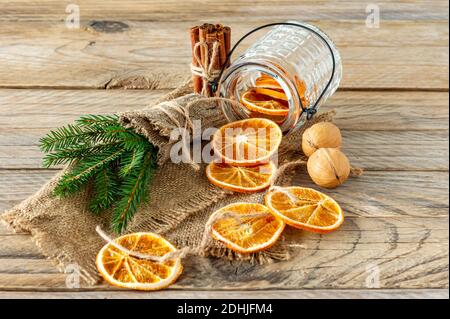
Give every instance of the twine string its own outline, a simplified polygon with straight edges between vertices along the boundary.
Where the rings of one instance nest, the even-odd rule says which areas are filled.
[[[285,173],[288,169],[292,169],[299,166],[303,166],[306,165],[307,161],[303,159],[300,159],[295,161],[286,163],[280,166],[276,171],[273,176],[271,180],[271,186],[269,189],[270,192],[272,189],[279,188],[279,186],[275,186],[279,181],[280,179]]]
[[[211,58],[206,54],[204,59],[201,58],[201,52],[208,52],[209,48],[208,43],[204,41],[196,43],[193,50],[193,55],[197,65],[191,64],[191,73],[202,78],[203,84],[201,94],[207,96],[208,94],[208,84],[216,80],[216,78],[220,75],[221,69],[214,69],[217,64],[219,56],[220,43],[216,40],[213,44]]]
[[[176,128],[184,128],[183,134],[185,134],[188,132],[193,133],[194,129],[193,122],[190,115],[190,109],[194,106],[201,103],[210,102],[226,102],[231,104],[237,107],[243,107],[240,103],[235,100],[229,98],[219,97],[211,97],[201,96],[190,102],[184,107],[180,105],[174,101],[169,101],[164,103],[158,104],[155,108],[165,114],[172,123]],[[187,163],[191,165],[197,172],[200,168],[199,164],[195,162],[191,154],[190,149],[190,143],[185,135],[181,137],[181,143],[183,154]],[[177,118],[171,111],[172,111],[181,116],[183,123],[179,120]]]
[[[216,222],[223,219],[231,218],[235,218],[240,225],[245,223],[244,219],[264,217],[269,214],[267,213],[240,214],[235,212],[220,212],[211,216],[205,226],[204,231],[200,245],[195,247],[191,247],[187,246],[170,252],[162,256],[153,255],[130,250],[120,244],[105,233],[100,226],[96,225],[96,231],[102,239],[106,241],[106,242],[127,255],[142,260],[149,260],[158,263],[163,263],[169,260],[186,257],[188,255],[199,255],[203,254],[205,248],[208,244],[213,227]]]
[[[187,161],[195,170],[199,170],[199,165],[193,160],[190,152],[189,143],[187,139],[186,135],[189,131],[193,133],[193,124],[189,114],[189,107],[184,108],[180,105],[174,101],[170,101],[162,104],[158,104],[155,108],[159,110],[165,114],[175,127],[179,129],[184,128],[182,132],[181,142],[182,152],[183,156],[187,157]],[[169,107],[173,111],[179,115],[184,119],[184,125],[169,111]]]
[[[279,181],[280,178],[285,174],[286,170],[290,169],[294,169],[297,167],[305,167],[307,164],[308,160],[305,158],[300,158],[298,160],[286,163],[280,166],[274,174],[271,179],[271,186],[269,189],[269,191],[276,189],[280,190],[281,188],[279,186],[275,186]],[[351,167],[350,172],[351,175],[357,177],[361,176],[364,174],[364,170],[362,168],[356,167]]]
[[[270,192],[278,192],[282,193],[287,196],[291,203],[295,205],[297,203],[297,199],[294,194],[285,188],[278,186],[272,186],[269,191]]]

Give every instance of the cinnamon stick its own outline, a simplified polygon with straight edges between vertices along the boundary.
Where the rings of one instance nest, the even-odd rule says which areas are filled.
[[[210,31],[211,27],[207,24],[202,24],[204,25],[200,26],[199,33],[199,42],[202,43],[206,43],[208,34]],[[201,61],[202,61],[203,66],[205,66],[209,65],[209,54],[207,46],[202,46],[200,50]],[[204,82],[202,86],[202,90],[202,91],[195,93],[202,93],[203,90],[205,90],[206,96],[210,96],[211,91],[207,88],[203,88],[205,84]]]
[[[197,59],[195,58],[195,54],[194,49],[195,51],[195,46],[199,41],[199,28],[200,27],[196,26],[191,28],[190,32],[191,40],[192,60],[192,65],[196,66],[194,67],[198,67],[200,66]],[[194,93],[195,92],[199,94],[202,90],[203,84],[203,81],[201,77],[195,74],[192,75]]]
[[[223,30],[224,35],[225,49],[226,54],[227,56],[231,49],[231,28],[229,27],[224,27]],[[230,64],[230,61],[228,61],[227,66],[227,68]]]
[[[225,43],[225,36],[223,30],[223,28],[221,28],[217,33],[217,37],[220,44],[219,52],[220,64],[222,66],[225,64],[227,56],[226,46]]]
[[[211,69],[217,71],[222,70],[222,67],[226,61],[227,55],[230,49],[231,41],[231,29],[220,24],[212,25],[214,24],[205,24],[191,28],[191,38],[192,56],[193,54],[192,62],[193,66],[205,69],[209,68],[211,62],[212,64]],[[202,93],[208,96],[212,96],[212,90],[208,83],[197,74],[193,74],[194,92],[198,93]],[[194,50],[198,42],[201,43],[198,53],[200,57],[200,63],[195,59],[194,54],[195,54]],[[215,42],[219,49],[215,51],[216,56],[213,57]],[[205,85],[209,85],[206,87],[202,87]]]
[[[214,44],[219,41],[218,39],[216,31],[207,35],[207,42],[210,60],[211,63],[215,63],[212,66],[214,70],[220,70],[222,63],[221,65],[220,54],[220,50],[215,52],[216,56],[213,56],[214,52]],[[221,44],[219,42],[219,48]]]
[[[203,24],[205,25],[200,26],[199,31],[199,42],[202,43],[206,43],[207,39],[207,34],[208,36],[209,29],[207,24]],[[209,62],[207,61],[208,57],[208,53],[204,46],[203,45],[200,52],[201,60],[203,64]]]

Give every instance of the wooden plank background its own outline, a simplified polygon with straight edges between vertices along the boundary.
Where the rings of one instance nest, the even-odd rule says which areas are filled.
[[[365,167],[366,174],[329,193],[341,203],[347,214],[346,224],[338,231],[324,236],[306,233],[288,234],[286,239],[303,245],[292,261],[262,266],[225,262],[217,259],[186,259],[183,277],[168,290],[146,297],[260,297],[265,298],[342,296],[415,297],[419,296],[448,297],[448,203],[449,189],[448,160],[448,44],[448,1],[377,1],[381,11],[380,29],[370,29],[365,26],[366,6],[373,1],[228,1],[222,4],[211,1],[149,1],[139,0],[71,1],[41,0],[38,4],[23,0],[0,1],[0,211],[10,208],[37,190],[56,171],[40,169],[41,155],[37,147],[38,139],[50,129],[67,123],[86,113],[109,113],[142,107],[171,89],[175,83],[148,82],[148,74],[156,72],[163,74],[170,67],[178,67],[179,79],[186,77],[191,54],[186,30],[195,23],[219,21],[232,26],[234,40],[253,27],[266,23],[293,19],[311,22],[325,30],[335,41],[341,52],[344,64],[344,76],[340,90],[323,108],[338,110],[336,121],[344,134],[344,149],[354,165]],[[66,277],[38,252],[28,234],[13,234],[0,225],[0,298],[12,296],[31,297],[41,296],[86,297],[137,297],[133,294],[104,285],[73,290],[66,287]],[[81,13],[81,28],[68,31],[64,23],[68,3],[78,3]],[[376,265],[380,272],[380,289],[367,289],[368,274]],[[295,179],[301,185],[312,185],[308,177],[302,172]],[[119,90],[125,83],[134,85],[142,90]]]
[[[211,1],[187,1],[182,4],[177,1],[104,1],[97,3],[91,0],[81,1],[44,0],[35,6],[24,0],[4,3],[0,9],[0,28],[2,32],[2,49],[0,53],[0,69],[6,70],[0,74],[0,87],[32,87],[103,88],[116,76],[132,77],[137,74],[144,76],[150,70],[164,72],[169,64],[180,69],[181,74],[187,74],[190,57],[190,47],[187,31],[190,26],[208,17],[212,21],[219,21],[233,26],[233,38],[237,39],[253,27],[269,22],[293,19],[302,19],[316,24],[328,33],[337,44],[343,56],[345,69],[342,88],[357,88],[422,89],[445,90],[448,86],[448,12],[447,1],[387,1],[377,2],[381,9],[382,26],[378,29],[366,28],[366,6],[372,1],[256,1],[228,1],[224,4]],[[65,8],[68,3],[79,3],[81,15],[81,28],[69,31],[63,22],[66,17]],[[104,31],[105,21],[110,28]],[[158,87],[164,88],[164,84],[157,83]]]

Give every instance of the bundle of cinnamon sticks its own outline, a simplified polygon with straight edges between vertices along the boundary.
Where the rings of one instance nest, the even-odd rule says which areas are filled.
[[[231,42],[231,28],[220,24],[206,24],[206,23],[200,26],[195,26],[190,29],[190,33],[192,49],[192,75],[194,92],[208,96],[212,96],[213,94],[210,83],[209,82],[216,77],[224,65],[227,61],[227,56],[230,50]]]

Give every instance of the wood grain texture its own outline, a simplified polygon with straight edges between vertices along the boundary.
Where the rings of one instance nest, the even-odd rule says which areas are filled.
[[[33,131],[38,137],[50,129],[70,123],[83,114],[106,114],[135,109],[142,109],[169,91],[167,90],[43,90],[0,89],[0,109],[8,112],[0,112],[0,131],[3,135],[13,131],[19,137],[15,140],[20,146],[20,131]],[[355,92],[339,91],[319,110],[324,111],[333,109],[337,110],[336,121],[342,130],[398,131],[449,130],[449,109],[448,92],[405,92],[373,91]],[[13,143],[9,138],[8,143]]]
[[[361,131],[344,130],[342,133],[344,141],[343,150],[350,160],[353,166],[363,168],[367,170],[379,170],[444,171],[448,170],[448,141],[448,133],[444,131]],[[6,131],[0,130],[0,169],[33,169],[41,167],[43,154],[39,148],[39,138],[45,135],[47,131],[45,129],[33,130],[16,128]]]
[[[193,24],[189,22],[129,21],[122,21],[128,28],[122,32],[106,32],[94,30],[89,26],[92,20],[84,21],[80,30],[66,29],[63,21],[59,20],[54,22],[42,21],[18,22],[0,22],[2,40],[0,54],[0,69],[6,71],[0,73],[0,87],[92,88],[106,88],[116,81],[137,87],[150,88],[162,88],[173,87],[180,81],[188,76],[191,51],[187,30]],[[344,74],[341,87],[349,89],[368,88],[394,88],[448,90],[448,22],[384,21],[380,29],[370,29],[366,27],[365,20],[355,21],[312,21],[328,33],[336,43],[343,57]],[[220,21],[232,27],[234,41],[254,27],[273,21],[273,18],[262,18],[256,22],[244,22]],[[176,74],[170,80],[160,81],[168,72]],[[256,39],[251,39],[242,44],[241,52],[251,42]]]
[[[46,292],[28,291],[20,292],[16,291],[0,292],[0,299],[64,299],[105,299],[140,299],[144,298],[155,299],[165,299],[169,298],[182,299],[409,299],[413,298],[418,299],[448,299],[449,295],[448,289],[410,289],[406,290],[400,289],[363,289],[365,290],[354,289],[340,290],[336,289],[316,290],[307,289],[303,290],[281,290],[259,291],[175,291],[175,290],[151,292],[152,293],[123,291],[119,292],[102,291],[88,292],[90,291],[76,292]]]
[[[185,1],[181,6],[178,0],[126,0],[118,2],[113,0],[106,0],[96,3],[89,0],[77,0],[83,15],[86,19],[107,19],[145,21],[182,21],[197,22],[206,18],[223,20],[240,21],[246,20],[255,21],[262,18],[277,20],[281,17],[285,19],[298,19],[298,17],[305,17],[309,19],[328,20],[346,19],[365,20],[367,16],[366,9],[367,5],[374,3],[369,0],[338,0],[324,1],[302,0],[260,0],[256,1],[240,0],[228,0],[224,2],[219,2],[208,0],[197,0]],[[440,20],[448,18],[448,2],[444,0],[404,0],[400,1],[380,1],[376,3],[382,11],[382,19],[393,20]],[[29,0],[14,0],[4,3],[0,9],[0,20],[7,21],[34,21],[38,20],[57,21],[64,17],[66,5],[75,2],[71,0],[41,0],[38,7],[29,5]]]
[[[436,92],[349,92],[343,91],[337,93],[322,109],[337,109],[336,123],[343,130],[344,142],[344,149],[354,165],[370,170],[448,170],[448,102],[443,99],[448,94]],[[141,108],[168,92],[167,90],[145,91],[128,90],[124,91],[120,90],[107,91],[103,90],[30,90],[2,89],[0,93],[0,107],[7,109],[10,105],[14,105],[13,109],[0,114],[0,168],[7,169],[38,168],[41,164],[42,154],[38,147],[39,138],[45,135],[49,129],[68,124],[84,113],[103,114]],[[428,105],[425,110],[422,105]]]
[[[404,218],[400,221],[390,218],[384,220],[368,218],[348,218],[343,229],[333,236],[323,236],[301,233],[292,230],[288,237],[294,244],[301,244],[305,248],[298,248],[291,261],[263,266],[240,263],[227,263],[217,259],[191,257],[184,260],[185,269],[182,277],[172,288],[178,290],[246,290],[319,288],[367,288],[367,279],[375,266],[380,275],[380,288],[437,288],[448,287],[448,270],[446,263],[448,256],[448,242],[444,241],[446,229],[441,224],[448,223],[448,219],[440,218]],[[7,241],[16,248],[9,247],[8,251],[15,254],[16,261],[7,256],[0,258],[0,289],[17,289],[68,290],[65,284],[66,274],[52,272],[50,261],[29,256],[25,252],[34,250],[26,245],[31,241],[14,236]],[[83,289],[90,290],[115,289],[104,285],[93,287],[82,284]],[[200,273],[208,273],[207,278],[197,275]],[[421,225],[420,231],[417,226],[418,221]]]
[[[361,177],[352,179],[337,189],[324,191],[329,194],[341,204],[344,210],[349,212],[355,216],[368,217],[394,216],[439,217],[448,216],[448,172],[380,171],[368,171]],[[57,172],[56,171],[42,170],[0,170],[0,211],[10,208],[36,191]],[[298,172],[293,184],[316,188],[305,172]]]
[[[366,280],[374,267],[378,267],[381,288],[431,288],[448,287],[448,270],[446,263],[448,256],[448,242],[445,241],[447,229],[444,225],[448,222],[448,217],[409,217],[395,218],[391,217],[365,218],[354,216],[348,216],[343,228],[335,233],[325,236],[289,229],[285,239],[294,245],[303,245],[293,252],[294,257],[291,261],[262,266],[236,262],[226,263],[219,259],[190,257],[184,260],[185,270],[180,280],[174,285],[173,289],[223,290],[327,288],[366,288],[367,284]],[[6,236],[1,235],[2,240],[8,242],[10,246],[0,248],[0,289],[19,289],[66,290],[65,280],[66,276],[51,269],[50,262],[33,255],[36,249],[30,246],[29,235]],[[89,287],[82,284],[83,289],[92,290],[114,289],[107,286]],[[199,277],[198,273],[206,273],[210,274],[207,278]]]

